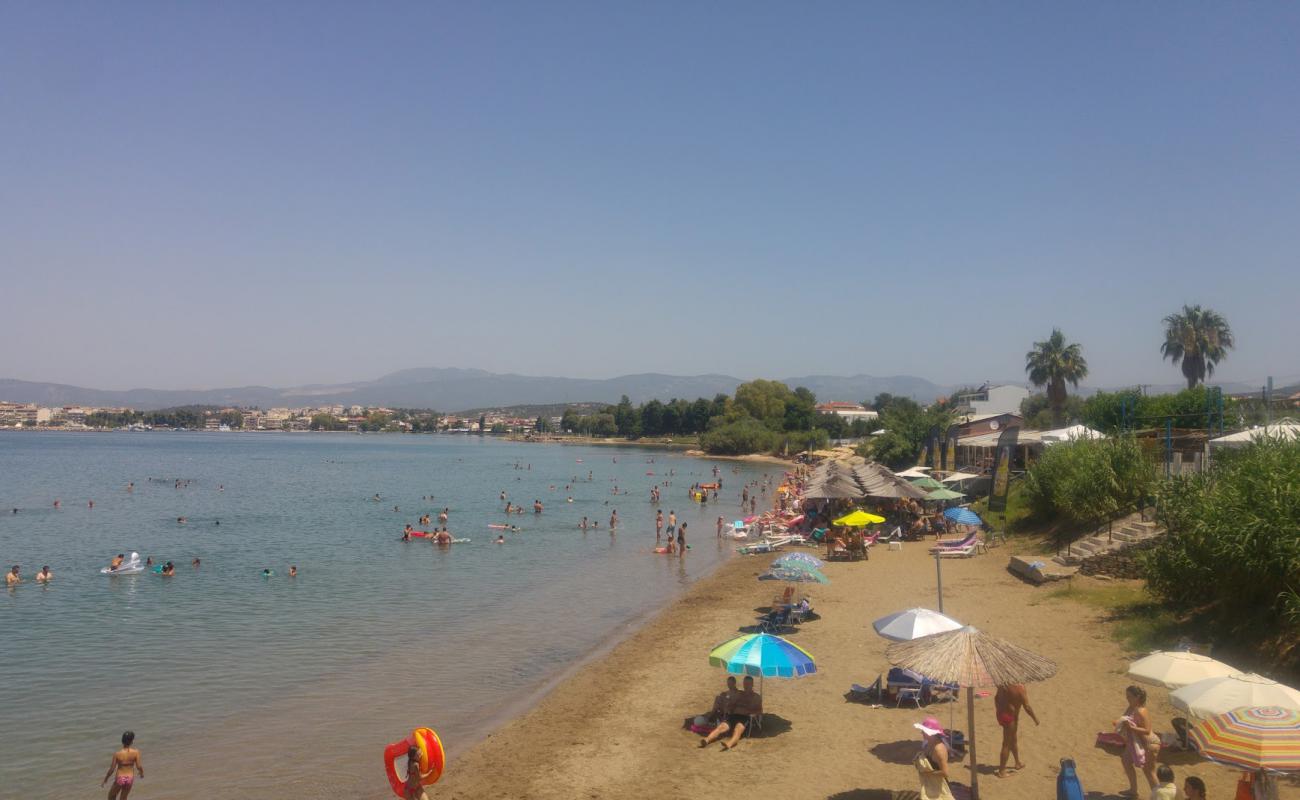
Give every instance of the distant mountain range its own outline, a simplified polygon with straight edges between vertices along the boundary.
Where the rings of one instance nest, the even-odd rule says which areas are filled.
[[[0,401],[35,403],[48,406],[83,405],[116,407],[125,406],[146,410],[186,405],[238,406],[267,408],[335,404],[437,409],[446,412],[525,405],[545,405],[571,403],[617,403],[624,393],[634,402],[715,396],[720,393],[732,394],[743,379],[721,374],[678,376],[653,373],[635,374],[600,380],[490,373],[484,370],[452,368],[418,368],[398,371],[371,381],[278,388],[254,386],[199,390],[134,389],[122,391],[101,390],[68,385],[0,379]],[[864,401],[884,392],[928,402],[974,383],[942,385],[914,376],[846,376],[812,375],[782,379],[789,387],[807,386],[822,401]],[[1258,387],[1226,382],[1222,388],[1229,393],[1258,391]],[[1175,392],[1184,387],[1180,383],[1146,387],[1149,393]],[[1079,394],[1088,395],[1097,390],[1080,386]]]
[[[625,394],[636,403],[657,399],[712,397],[719,393],[732,394],[742,379],[720,374],[685,376],[645,373],[598,380],[493,373],[477,369],[424,368],[400,370],[371,381],[329,385],[320,384],[283,388],[252,386],[198,390],[133,389],[122,391],[103,390],[59,384],[0,379],[0,401],[57,405],[125,406],[146,410],[186,405],[275,407],[334,404],[424,408],[452,411],[520,405],[592,402],[616,403]],[[782,379],[792,387],[805,386],[821,400],[861,401],[885,392],[926,402],[950,393],[954,387],[939,385],[916,376],[807,376]]]

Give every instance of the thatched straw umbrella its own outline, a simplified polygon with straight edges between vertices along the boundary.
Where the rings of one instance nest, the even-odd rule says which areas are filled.
[[[885,653],[891,664],[911,670],[938,682],[958,684],[967,690],[971,782],[972,798],[979,799],[975,730],[974,687],[1004,686],[1049,679],[1057,672],[1056,664],[1050,660],[1005,641],[988,635],[972,627],[967,627],[889,646]]]

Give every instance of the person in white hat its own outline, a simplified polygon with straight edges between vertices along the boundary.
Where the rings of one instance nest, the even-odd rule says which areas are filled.
[[[954,800],[948,781],[948,748],[943,738],[944,732],[942,724],[932,716],[913,726],[922,732],[923,746],[913,761],[921,781],[920,800]]]

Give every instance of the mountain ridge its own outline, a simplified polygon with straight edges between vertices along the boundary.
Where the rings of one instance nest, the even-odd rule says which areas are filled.
[[[518,405],[594,402],[615,403],[625,394],[637,404],[653,399],[712,397],[719,393],[732,394],[743,380],[726,374],[674,375],[663,373],[635,373],[604,379],[590,379],[525,375],[456,368],[416,368],[396,371],[370,381],[330,384],[316,384],[279,388],[256,385],[210,389],[151,389],[105,390],[66,384],[0,378],[0,400],[48,405],[128,406],[143,410],[185,405],[219,405],[268,407],[335,404],[431,408],[448,411]],[[858,376],[813,376],[779,379],[793,387],[806,386],[822,400],[862,401],[883,392],[929,401],[953,389],[915,376]]]

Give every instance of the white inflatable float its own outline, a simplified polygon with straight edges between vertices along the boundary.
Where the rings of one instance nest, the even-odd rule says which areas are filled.
[[[115,569],[105,567],[100,570],[100,574],[111,575],[122,575],[139,574],[145,571],[145,567],[138,554],[138,552],[132,551],[129,556],[120,566]]]

